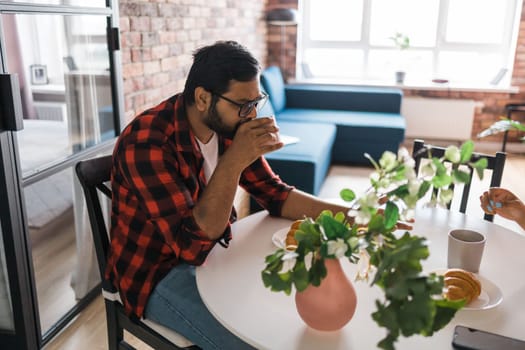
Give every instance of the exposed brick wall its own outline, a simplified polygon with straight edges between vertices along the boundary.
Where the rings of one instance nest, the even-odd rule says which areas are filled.
[[[268,25],[268,32],[267,40],[268,50],[268,65],[279,65],[283,70],[283,75],[286,80],[295,77],[296,65],[297,35],[297,25],[284,26],[274,25]],[[268,0],[267,11],[277,8],[287,8],[298,9],[298,0]]]
[[[298,0],[274,0],[254,1],[232,0],[120,0],[122,55],[126,120],[130,119],[136,114],[175,93],[182,91],[184,81],[192,59],[191,54],[196,48],[220,40],[236,40],[247,46],[264,65],[274,64],[281,65],[281,27],[267,25],[264,19],[266,11],[277,7],[298,8]],[[525,102],[525,19],[522,19],[518,41],[512,84],[519,87],[522,92],[517,94],[466,92],[450,92],[404,89],[406,96],[421,96],[441,98],[458,98],[473,99],[483,106],[476,111],[472,133],[472,137],[498,119],[504,112],[504,105],[511,102]],[[283,28],[286,36],[285,58],[286,78],[294,78],[295,72],[297,26],[287,26]],[[512,133],[509,138],[517,143],[518,133]],[[500,140],[502,136],[496,135],[486,140]],[[524,121],[525,116],[514,115]]]
[[[182,91],[187,73],[191,65],[193,52],[196,48],[213,43],[218,40],[236,40],[244,45],[266,66],[266,41],[267,27],[264,17],[266,1],[220,0],[120,0],[119,5],[125,106],[125,115],[127,122],[136,114],[158,103],[169,96]]]

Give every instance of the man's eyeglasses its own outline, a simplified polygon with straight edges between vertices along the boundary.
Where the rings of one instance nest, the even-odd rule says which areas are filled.
[[[260,111],[267,101],[268,95],[263,92],[261,96],[254,100],[243,103],[239,103],[219,94],[212,92],[212,95],[216,96],[227,101],[236,106],[239,107],[238,116],[241,118],[245,118],[252,113],[255,108]]]

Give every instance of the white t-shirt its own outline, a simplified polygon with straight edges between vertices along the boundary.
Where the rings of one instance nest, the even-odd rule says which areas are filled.
[[[197,137],[196,139],[199,146],[204,159],[204,170],[206,181],[208,182],[215,169],[218,162],[218,138],[216,133],[213,133],[211,139],[206,144],[202,143]]]

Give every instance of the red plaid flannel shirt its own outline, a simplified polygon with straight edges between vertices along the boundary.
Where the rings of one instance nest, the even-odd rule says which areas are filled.
[[[208,239],[196,223],[193,214],[193,209],[206,185],[203,167],[203,157],[188,123],[182,96],[176,95],[136,117],[123,131],[115,147],[113,155],[112,182],[111,247],[105,276],[119,291],[126,310],[130,315],[142,316],[149,296],[156,284],[175,266],[181,261],[193,265],[201,265],[217,241]],[[259,203],[273,215],[280,215],[282,206],[292,188],[284,183],[273,173],[265,159],[261,157],[246,169],[241,175],[240,186],[254,196]],[[233,207],[229,222],[222,237],[227,242],[231,237],[230,225],[237,218]],[[231,144],[230,140],[219,137],[219,149],[220,155]]]

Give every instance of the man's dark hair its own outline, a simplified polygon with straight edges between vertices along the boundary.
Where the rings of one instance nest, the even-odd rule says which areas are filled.
[[[200,48],[194,54],[194,61],[188,75],[183,93],[185,102],[189,105],[195,104],[194,92],[197,87],[202,87],[208,91],[218,94],[222,94],[228,91],[230,81],[234,80],[243,82],[250,81],[256,78],[261,69],[257,59],[243,46],[234,41],[219,41],[214,44]]]

